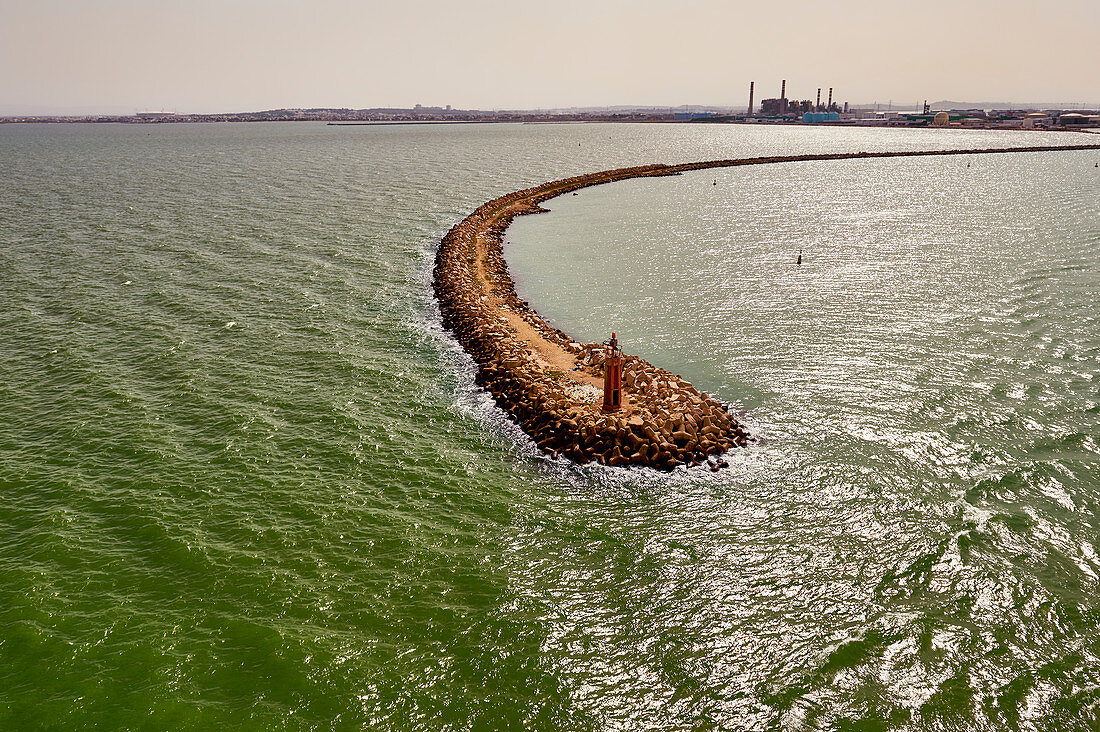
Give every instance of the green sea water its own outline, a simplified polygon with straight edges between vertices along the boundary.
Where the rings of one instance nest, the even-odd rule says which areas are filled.
[[[549,179],[626,165],[759,155],[1091,142],[1090,135],[702,125],[511,125],[348,127],[301,124],[0,126],[0,729],[76,728],[415,729],[1094,729],[1100,722],[1100,175],[1095,152],[816,162],[732,169],[596,187],[549,203],[553,213],[517,220],[505,249],[522,295],[568,333],[596,341],[615,328],[625,346],[736,406],[763,443],[736,455],[724,473],[625,471],[546,460],[473,384],[471,362],[441,328],[429,285],[432,257],[441,234],[486,199]]]

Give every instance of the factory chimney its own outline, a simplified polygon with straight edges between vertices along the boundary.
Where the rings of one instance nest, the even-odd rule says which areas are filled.
[[[828,101],[828,109],[831,110],[832,106],[833,88],[831,87],[829,88]]]
[[[787,113],[787,102],[785,89],[786,83],[786,79],[782,80],[780,103],[782,113]]]
[[[753,108],[754,86],[754,82],[750,80],[750,87],[748,107],[747,113],[748,117],[753,115]]]
[[[821,96],[821,88],[817,88],[817,94],[815,111],[821,111],[821,102],[820,104]]]

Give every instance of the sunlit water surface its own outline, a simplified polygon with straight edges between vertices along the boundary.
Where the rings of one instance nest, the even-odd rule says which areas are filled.
[[[712,171],[602,186],[549,202],[553,213],[517,220],[505,249],[523,296],[568,333],[598,341],[615,329],[626,347],[739,407],[762,444],[737,454],[723,474],[579,468],[543,458],[473,385],[471,363],[440,328],[428,282],[438,237],[483,200],[545,180],[622,165],[773,154],[1093,142],[1087,135],[703,125],[539,125],[384,127],[274,125],[0,126],[0,727],[288,727],[614,729],[1087,729],[1097,724],[1100,699],[1100,304],[1100,173],[1095,152],[796,163]]]

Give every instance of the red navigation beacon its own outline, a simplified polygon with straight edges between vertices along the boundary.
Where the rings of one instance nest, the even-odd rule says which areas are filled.
[[[615,333],[613,332],[609,341],[603,344],[609,347],[604,363],[604,395],[603,412],[609,412],[620,411],[621,404],[622,356],[622,352],[618,347]]]

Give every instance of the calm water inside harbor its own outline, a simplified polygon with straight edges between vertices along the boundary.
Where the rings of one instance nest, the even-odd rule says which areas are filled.
[[[549,202],[552,213],[518,219],[504,247],[522,296],[556,325],[586,341],[617,331],[623,346],[738,407],[762,444],[734,456],[729,471],[660,473],[574,466],[542,457],[473,384],[470,361],[442,330],[429,292],[432,257],[441,234],[484,200],[546,180],[624,165],[775,154],[1091,143],[1097,135],[702,125],[512,125],[343,127],[306,124],[0,127],[0,729],[76,728],[667,729],[1091,729],[1100,723],[1100,180],[1097,151],[799,163],[738,168],[605,185]]]

